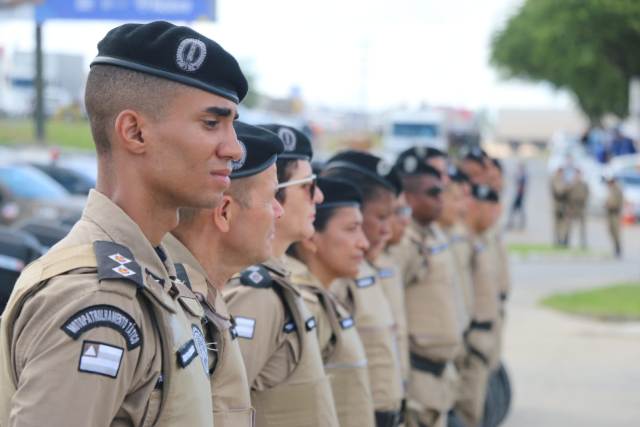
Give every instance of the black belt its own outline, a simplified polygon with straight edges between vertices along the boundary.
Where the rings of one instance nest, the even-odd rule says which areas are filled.
[[[469,329],[476,329],[480,330],[489,331],[493,328],[493,322],[491,321],[485,321],[481,322],[474,320],[470,323]]]
[[[400,411],[375,411],[375,417],[376,427],[396,427],[400,425],[401,420],[401,416]]]
[[[410,353],[410,363],[412,367],[421,371],[432,373],[434,375],[440,377],[443,373],[446,367],[446,363],[441,362],[437,362],[424,357],[418,355],[414,353]]]

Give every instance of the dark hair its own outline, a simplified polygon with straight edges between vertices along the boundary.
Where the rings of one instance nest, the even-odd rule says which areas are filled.
[[[85,92],[85,104],[90,123],[91,130],[98,154],[110,153],[110,139],[115,120],[118,114],[125,109],[132,109],[148,115],[156,121],[162,118],[169,104],[168,100],[172,99],[180,88],[180,84],[165,79],[115,66],[105,65],[93,65],[90,70],[87,80]]]
[[[393,191],[376,180],[366,175],[355,170],[342,168],[336,168],[332,169],[326,170],[321,175],[328,178],[338,178],[341,180],[346,181],[356,187],[362,194],[363,205],[376,200],[386,192],[390,193],[395,195]]]
[[[313,224],[315,232],[323,232],[326,228],[329,222],[333,217],[338,210],[347,207],[345,206],[335,206],[333,207],[327,207],[321,208],[316,210],[316,214],[315,219]],[[302,261],[297,246],[300,242],[295,242],[289,246],[286,251],[286,254],[295,258]],[[355,203],[352,207],[358,207]]]
[[[278,183],[283,183],[289,181],[298,166],[299,159],[282,158],[278,158],[276,162]],[[286,189],[278,189],[275,196],[279,203],[284,203],[286,198],[285,191]]]

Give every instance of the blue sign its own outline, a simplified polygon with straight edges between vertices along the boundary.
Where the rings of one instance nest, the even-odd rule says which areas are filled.
[[[215,0],[45,0],[36,7],[36,19],[39,23],[49,19],[94,20],[148,21],[158,20],[177,21],[193,21],[201,19],[215,20]]]

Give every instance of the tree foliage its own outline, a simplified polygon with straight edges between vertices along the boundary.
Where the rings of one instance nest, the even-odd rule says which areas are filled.
[[[574,95],[579,106],[591,120],[597,122],[605,113],[613,113],[623,118],[628,112],[628,85],[631,77],[640,75],[640,0],[526,0],[520,8],[493,37],[492,44],[491,62],[506,76],[548,82],[560,89],[566,89]]]

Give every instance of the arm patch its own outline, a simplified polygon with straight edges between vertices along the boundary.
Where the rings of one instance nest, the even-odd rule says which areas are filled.
[[[77,312],[66,321],[61,328],[68,335],[76,341],[83,333],[89,330],[100,327],[108,327],[120,333],[126,341],[128,350],[132,350],[138,347],[142,342],[142,337],[140,329],[132,317],[117,307],[109,305],[94,305]]]

